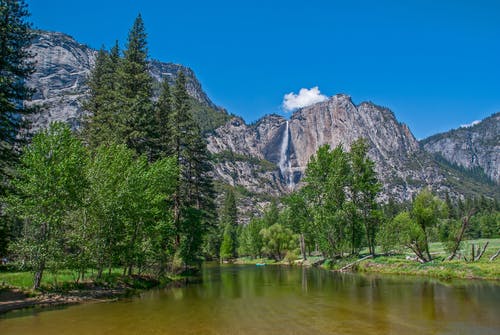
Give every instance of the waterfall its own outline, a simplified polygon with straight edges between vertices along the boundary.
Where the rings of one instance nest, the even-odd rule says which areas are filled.
[[[289,188],[293,188],[294,186],[293,175],[290,157],[289,142],[290,136],[289,123],[290,122],[286,121],[285,131],[283,135],[283,140],[281,144],[280,155],[279,168],[282,176],[285,180]]]

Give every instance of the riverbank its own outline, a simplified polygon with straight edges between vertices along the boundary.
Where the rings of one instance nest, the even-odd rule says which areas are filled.
[[[333,261],[323,259],[320,257],[312,257],[305,261],[300,259],[293,262],[283,261],[279,262],[269,259],[256,259],[240,258],[234,261],[234,264],[248,264],[246,265],[256,264],[298,266],[319,266],[325,270],[336,271],[364,273],[372,273],[394,275],[426,276],[432,278],[445,279],[471,279],[494,280],[500,281],[500,258],[492,262],[487,259],[477,262],[466,262],[462,260],[448,261],[444,261],[439,257],[433,261],[423,264],[411,259],[407,259],[407,255],[393,255],[391,256],[379,256],[360,260],[364,257],[354,258],[351,257]]]
[[[42,308],[85,303],[111,301],[118,299],[132,296],[149,289],[163,287],[184,285],[189,278],[180,276],[168,277],[161,281],[155,279],[149,276],[111,276],[106,278],[109,280],[97,281],[90,280],[77,283],[70,281],[61,281],[51,285],[45,284],[40,290],[34,291],[24,286],[28,273],[22,272],[5,272],[0,274],[0,314],[15,310],[34,307]]]
[[[443,261],[439,259],[424,264],[414,261],[408,260],[403,256],[380,256],[375,258],[362,261],[353,266],[353,271],[365,273],[373,273],[397,275],[411,275],[424,276],[441,279],[471,279],[494,280],[500,280],[500,261],[495,261],[491,262],[487,261],[474,262],[456,261]]]

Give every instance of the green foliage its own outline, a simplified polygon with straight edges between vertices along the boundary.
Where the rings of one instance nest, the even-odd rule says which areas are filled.
[[[217,128],[223,125],[230,120],[231,116],[224,111],[206,106],[202,104],[194,98],[190,97],[189,101],[190,105],[190,109],[193,115],[193,118],[200,127],[201,133],[205,135],[211,132]]]
[[[154,123],[153,106],[152,101],[153,93],[152,86],[153,80],[148,70],[146,34],[142,17],[139,15],[136,19],[128,35],[128,42],[124,54],[124,58],[119,64],[117,71],[117,80],[118,90],[120,97],[120,114],[119,133],[129,148],[134,149],[137,153],[151,155],[150,151],[151,128]]]
[[[135,268],[141,271],[148,269],[161,277],[172,263],[174,252],[174,231],[172,219],[172,200],[171,195],[176,188],[178,174],[177,161],[172,158],[163,158],[149,164],[144,156],[136,157],[134,152],[123,145],[114,144],[98,146],[91,156],[66,125],[55,123],[47,130],[35,136],[32,144],[21,157],[22,165],[12,183],[16,193],[8,199],[8,210],[23,220],[24,224],[21,236],[12,249],[15,256],[35,272],[35,288],[39,288],[45,268],[56,272],[59,268],[74,269],[82,279],[88,268],[97,268],[97,278],[101,277],[106,266],[109,270],[118,265],[124,266],[130,276]]]
[[[262,236],[259,232],[266,227],[262,219],[252,218],[248,224],[244,226],[240,233],[238,240],[239,242],[239,247],[238,252],[240,256],[244,255],[248,255],[254,258],[260,258],[262,255],[262,251],[264,244]]]
[[[347,155],[340,145],[331,151],[327,144],[318,149],[317,153],[311,157],[306,169],[305,178],[306,185],[304,188],[304,195],[308,203],[312,215],[315,235],[315,240],[323,254],[333,257],[340,255],[347,244],[345,237],[346,233],[346,227],[347,213],[345,209],[346,199],[346,195],[345,190],[349,183],[349,161]]]
[[[89,98],[83,103],[83,108],[89,112],[84,118],[82,134],[85,141],[91,148],[95,148],[100,145],[107,143],[123,143],[123,139],[119,131],[121,101],[117,83],[117,73],[118,67],[121,62],[118,43],[116,43],[109,53],[102,49],[98,52],[95,63],[88,81],[89,93]]]
[[[189,98],[186,87],[186,80],[183,72],[179,72],[172,92],[171,101],[172,110],[168,118],[169,150],[168,154],[174,156],[179,166],[179,182],[174,193],[174,223],[177,233],[176,241],[178,246],[183,250],[182,255],[185,255],[186,264],[189,264],[188,260],[198,263],[203,237],[214,223],[216,215],[215,211],[213,186],[210,174],[211,166],[208,162],[208,154],[205,141],[202,136],[199,128],[193,120],[189,105]]]
[[[274,258],[278,261],[282,260],[284,256],[287,252],[292,251],[297,248],[297,244],[298,238],[290,229],[283,227],[281,224],[277,223],[269,227],[270,228],[265,228],[260,231],[260,235],[262,236],[263,244],[263,252]]]
[[[147,213],[142,212],[148,207],[140,200],[146,190],[140,187],[141,183],[148,183],[146,174],[148,162],[156,162],[171,156],[177,165],[177,173],[175,185],[164,209],[165,213],[172,209],[172,222],[173,246],[168,241],[156,242],[175,250],[176,258],[183,257],[187,266],[189,262],[198,263],[205,234],[212,229],[215,222],[215,214],[214,195],[206,145],[199,128],[192,116],[192,99],[187,93],[185,76],[182,71],[178,73],[174,87],[170,87],[167,81],[163,82],[158,100],[153,103],[153,80],[148,70],[146,34],[143,21],[139,14],[129,33],[123,59],[120,58],[118,47],[114,47],[109,54],[102,49],[99,53],[89,81],[90,97],[84,106],[91,113],[85,121],[83,136],[93,150],[101,145],[125,144],[127,148],[133,150],[122,168],[136,169],[133,176],[127,179],[131,184],[121,185],[123,192],[129,187],[139,188],[130,190],[130,198],[129,214],[119,218],[125,235],[121,240],[121,262],[131,264],[142,266],[149,257],[142,251],[151,249],[149,245],[138,246],[137,240],[141,241],[141,235],[147,225],[144,221]],[[108,263],[118,262],[113,256],[113,260],[105,260]],[[146,157],[136,158],[137,154]],[[135,246],[136,250],[132,250],[130,246]],[[116,216],[116,209],[112,215]]]
[[[220,225],[224,227],[224,231],[223,238],[220,251],[220,259],[231,259],[237,257],[238,241],[238,233],[237,210],[236,201],[234,193],[230,190],[229,190],[226,195],[224,203],[220,216]]]
[[[23,106],[23,101],[29,100],[32,92],[25,84],[26,80],[34,70],[34,62],[29,59],[33,56],[28,50],[32,38],[31,25],[26,20],[29,15],[25,1],[21,0],[10,0],[0,2],[0,189],[3,194],[6,181],[11,172],[12,167],[17,155],[13,147],[19,140],[17,136],[21,123],[21,115],[31,112]]]
[[[356,221],[359,220],[364,226],[368,248],[371,254],[375,256],[375,239],[380,221],[381,214],[378,208],[376,198],[381,190],[381,185],[378,181],[374,168],[375,164],[367,157],[368,147],[365,140],[361,138],[351,144],[351,150],[349,154],[351,170],[350,194],[352,203],[351,218],[351,226],[352,250],[359,248],[360,241],[359,234],[362,229],[356,229]]]
[[[87,158],[87,153],[81,142],[74,137],[66,125],[59,123],[54,123],[49,129],[38,134],[34,137],[33,142],[26,150],[21,158],[21,166],[18,170],[18,176],[11,182],[16,193],[8,198],[8,210],[22,219],[24,224],[22,237],[15,243],[12,249],[28,266],[36,272],[34,287],[39,287],[42,274],[46,267],[57,269],[63,260],[62,253],[64,245],[68,214],[82,205],[87,182],[84,171]]]
[[[26,21],[29,15],[25,1],[21,0],[13,0],[0,2],[0,196],[5,196],[8,191],[9,178],[13,175],[15,166],[18,162],[18,151],[15,147],[25,142],[17,135],[22,125],[21,117],[33,111],[24,106],[23,102],[30,99],[32,92],[25,84],[26,80],[34,71],[34,62],[30,59],[33,55],[27,50],[32,40],[31,24]],[[8,246],[12,238],[16,233],[15,229],[16,223],[14,218],[6,214],[2,207],[0,211],[0,255],[6,255]]]

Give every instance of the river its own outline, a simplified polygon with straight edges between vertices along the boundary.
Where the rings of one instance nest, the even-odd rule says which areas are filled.
[[[441,282],[424,278],[339,274],[319,269],[275,266],[224,266],[206,265],[203,269],[203,279],[200,283],[190,284],[185,287],[148,291],[136,297],[115,302],[93,303],[54,309],[33,309],[8,313],[0,318],[0,335],[53,334],[138,334],[142,335],[155,334],[204,334],[252,335],[269,334],[440,334],[500,334],[500,285],[482,281]]]

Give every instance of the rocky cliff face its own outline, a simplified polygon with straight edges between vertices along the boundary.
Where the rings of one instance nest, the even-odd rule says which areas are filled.
[[[280,116],[273,115],[267,116],[252,125],[246,125],[241,118],[234,118],[208,137],[208,150],[220,158],[215,164],[217,175],[231,185],[243,187],[248,190],[258,199],[258,195],[283,195],[301,186],[300,182],[310,158],[321,145],[329,144],[332,148],[340,144],[345,150],[349,150],[352,142],[361,137],[366,139],[369,145],[369,156],[375,162],[378,175],[383,185],[382,200],[392,197],[399,201],[410,200],[422,187],[431,187],[434,191],[442,194],[449,193],[454,196],[492,191],[483,189],[481,183],[473,180],[450,166],[441,164],[430,155],[423,151],[407,126],[398,122],[390,110],[368,102],[355,105],[348,95],[336,95],[327,100],[297,111],[287,120]]]
[[[55,121],[67,122],[76,130],[80,125],[83,111],[81,105],[88,91],[85,83],[94,64],[97,51],[76,41],[71,37],[65,34],[57,32],[37,31],[32,45],[30,49],[35,56],[36,70],[29,80],[28,85],[36,90],[32,100],[28,105],[38,107],[38,112],[30,116],[31,126],[29,132],[33,133]],[[188,93],[201,104],[215,109],[217,108],[202,89],[201,85],[191,69],[181,65],[170,63],[164,63],[153,60],[149,63],[151,75],[158,81],[167,80],[172,84],[180,70],[186,74]]]
[[[495,183],[500,184],[500,112],[493,115],[470,127],[463,127],[443,133],[435,135],[421,141],[422,148],[431,153],[440,155],[449,161],[470,170],[481,168]]]

